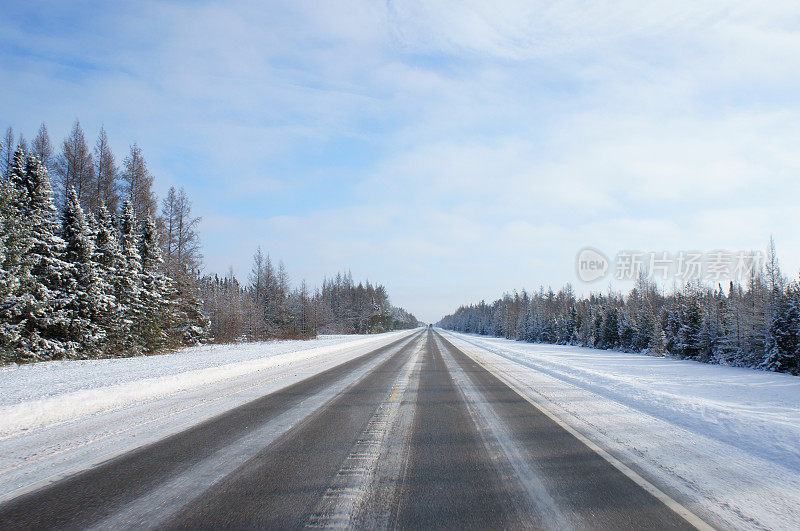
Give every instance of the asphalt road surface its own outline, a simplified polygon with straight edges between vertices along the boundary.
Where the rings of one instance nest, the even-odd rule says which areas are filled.
[[[678,529],[704,527],[703,522],[661,493],[648,489],[628,469],[614,465],[435,331],[423,330],[228,412],[192,428],[0,505],[0,528],[301,528],[305,527],[412,528]]]

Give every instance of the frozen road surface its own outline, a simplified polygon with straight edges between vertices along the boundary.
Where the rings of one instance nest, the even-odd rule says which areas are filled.
[[[0,492],[0,528],[291,528],[314,527],[399,528],[508,528],[599,529],[708,528],[709,519],[675,493],[657,486],[658,481],[617,458],[523,394],[505,378],[454,345],[449,335],[425,328],[392,336],[379,345],[346,347],[317,372],[297,369],[284,385],[264,388],[243,401],[157,439],[153,437],[99,462],[72,471],[55,456],[76,451],[75,433],[61,454],[50,441],[47,467],[63,466],[64,474],[26,483],[23,471],[34,468],[37,459],[27,456],[23,467],[8,461],[0,471],[0,480],[17,482]],[[259,390],[258,373],[246,381],[247,388]],[[20,436],[0,437],[0,447],[13,444]],[[117,436],[113,433],[87,441],[86,446]],[[52,439],[59,426],[48,428]]]

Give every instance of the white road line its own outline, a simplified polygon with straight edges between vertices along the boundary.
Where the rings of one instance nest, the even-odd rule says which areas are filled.
[[[350,386],[362,378],[384,361],[397,352],[397,348],[403,348],[409,343],[404,343],[384,353],[326,388],[304,399],[294,407],[230,444],[219,449],[209,457],[178,476],[160,485],[153,490],[133,501],[116,513],[95,525],[92,529],[108,529],[154,527],[166,520],[213,485],[223,479],[298,423],[324,407]]]
[[[361,510],[370,493],[369,488],[374,485],[374,478],[391,428],[398,420],[402,399],[410,385],[412,374],[425,344],[424,340],[402,369],[385,400],[381,402],[335,477],[314,511],[306,523],[307,528],[353,528],[355,518]]]
[[[495,461],[498,466],[509,465],[513,474],[509,474],[527,495],[525,500],[516,500],[517,513],[521,515],[527,514],[530,521],[524,523],[525,527],[534,526],[538,521],[553,529],[570,529],[578,527],[571,520],[570,515],[565,514],[554,500],[541,478],[541,474],[519,446],[501,419],[454,359],[437,335],[436,340],[448,370],[471,411],[488,451],[500,458],[501,462]]]
[[[4,453],[0,467],[0,504],[45,487],[81,471],[89,469],[137,448],[152,443],[189,428],[254,399],[274,392],[366,353],[385,346],[397,339],[392,337],[388,344],[381,344],[383,340],[362,345],[360,340],[354,345],[348,344],[326,356],[320,370],[311,370],[321,363],[318,359],[305,359],[275,367],[277,372],[258,377],[263,371],[256,371],[247,375],[248,381],[246,385],[239,384],[239,378],[228,378],[226,387],[216,390],[217,394],[205,396],[192,395],[207,385],[99,412],[1,437],[0,442]],[[107,426],[123,425],[117,429],[98,433],[95,423],[83,430],[79,429],[88,422],[99,422],[105,415],[115,415],[115,420]],[[124,422],[119,421],[119,414],[127,408],[134,408],[133,418],[139,419],[127,424],[131,417],[126,417]],[[178,395],[188,393],[185,406],[173,401]],[[165,412],[158,409],[159,403],[167,403]],[[248,396],[253,390],[263,390],[258,395]],[[347,348],[355,348],[357,355],[351,355]],[[226,380],[208,385],[223,385]],[[407,339],[413,336],[414,332],[400,339]],[[256,383],[249,383],[253,377]]]
[[[694,527],[700,530],[711,530],[715,529],[683,505],[678,502],[592,441],[563,421],[553,413],[542,403],[525,393],[523,385],[497,368],[492,366],[480,357],[470,354],[467,349],[459,349],[497,377],[516,392],[521,397],[579,440],[634,482],[659,500]]]

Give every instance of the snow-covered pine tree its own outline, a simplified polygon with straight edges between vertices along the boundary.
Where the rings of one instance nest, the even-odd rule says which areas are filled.
[[[663,315],[662,323],[667,323],[663,329],[666,338],[665,347],[667,352],[674,354],[680,354],[679,334],[681,326],[681,305],[683,302],[683,297],[678,294],[674,300],[667,306],[662,309]]]
[[[160,348],[197,344],[206,339],[209,324],[208,320],[203,314],[201,308],[202,303],[195,293],[195,285],[187,271],[176,280],[164,272],[159,236],[154,220],[149,216],[143,226],[142,236],[140,244],[140,254],[142,258],[143,278],[143,287],[153,286],[147,291],[150,295],[154,314],[160,319],[161,336],[160,343],[156,342],[153,346]]]
[[[29,239],[24,237],[20,214],[15,208],[17,191],[9,179],[0,181],[0,362],[5,363],[16,361],[24,361],[30,358],[31,353],[25,349],[21,341],[21,332],[24,322],[21,318],[23,301],[21,297],[20,282],[24,273],[21,269],[23,263],[22,258],[29,245]]]
[[[800,374],[800,312],[797,307],[798,295],[795,290],[790,290],[790,292],[776,301],[773,319],[769,329],[766,356],[759,368],[779,372],[788,372],[795,375]]]
[[[109,296],[105,294],[93,260],[94,250],[88,226],[76,192],[70,187],[67,197],[62,219],[62,236],[65,241],[64,259],[70,266],[70,276],[65,284],[66,301],[63,307],[69,318],[69,326],[66,331],[66,343],[70,349],[70,356],[78,358],[91,358],[101,356],[104,352],[106,333],[104,325],[108,325],[113,303]]]
[[[573,302],[569,309],[569,313],[567,321],[567,329],[568,335],[567,344],[574,345],[579,344],[580,324],[581,319],[576,309]]]
[[[65,242],[59,235],[57,215],[50,179],[47,170],[36,156],[28,156],[24,181],[28,199],[25,214],[29,228],[32,245],[28,255],[32,268],[33,282],[29,290],[37,301],[38,310],[29,321],[29,332],[39,359],[55,359],[70,355],[64,343],[65,331],[69,326],[70,317],[64,306],[68,298],[65,294],[65,287],[70,275],[70,266],[62,257],[65,247]]]
[[[147,317],[144,313],[144,303],[141,296],[142,288],[142,267],[139,249],[139,239],[136,229],[136,220],[131,203],[125,200],[122,209],[122,215],[119,221],[120,245],[125,260],[124,267],[120,277],[121,282],[119,302],[122,306],[124,319],[129,325],[129,333],[126,343],[126,350],[132,355],[142,354],[143,349],[143,340],[139,330],[146,325],[145,321]]]
[[[701,309],[695,294],[692,293],[682,298],[682,305],[680,315],[680,326],[678,333],[677,351],[682,358],[699,359],[704,355],[703,332],[703,317]]]
[[[103,288],[106,295],[113,297],[113,306],[108,314],[109,319],[105,326],[108,335],[107,340],[109,344],[106,350],[107,355],[125,355],[130,345],[130,328],[132,323],[125,317],[128,313],[126,304],[129,304],[132,293],[131,282],[125,277],[127,269],[125,257],[119,244],[116,230],[113,225],[111,216],[105,205],[101,204],[96,217],[96,233],[93,259],[96,264],[98,273],[103,284]]]
[[[636,333],[633,344],[633,351],[644,351],[648,349],[654,338],[655,329],[655,322],[656,320],[651,310],[643,305],[639,310],[639,317],[636,324]]]
[[[613,349],[618,347],[620,338],[619,333],[619,314],[617,309],[612,307],[607,310],[603,320],[602,337],[602,341],[601,348],[608,349]]]
[[[152,217],[148,216],[142,225],[142,231],[139,243],[139,254],[141,258],[142,281],[141,286],[141,299],[144,311],[143,322],[138,332],[147,351],[155,351],[171,345],[169,332],[173,324],[176,294],[173,283],[161,272],[162,257],[156,227]]]
[[[67,267],[57,256],[63,248],[63,241],[55,235],[54,210],[48,175],[36,157],[26,157],[19,149],[15,154],[5,198],[7,202],[3,209],[6,225],[3,231],[6,238],[4,269],[12,277],[14,287],[0,311],[0,320],[5,331],[5,349],[11,361],[22,362],[60,358],[65,354],[60,331],[64,322],[60,304],[62,300],[62,280]]]
[[[652,354],[663,355],[665,351],[666,341],[666,335],[662,326],[660,317],[656,316],[653,320],[652,327],[652,331],[647,348]]]

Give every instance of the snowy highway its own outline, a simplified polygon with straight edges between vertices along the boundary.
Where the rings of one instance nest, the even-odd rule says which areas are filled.
[[[707,527],[706,522],[675,499],[535,405],[458,348],[439,331],[419,330],[385,338],[381,346],[344,349],[355,353],[324,370],[239,405],[185,429],[120,454],[98,464],[35,487],[8,492],[0,508],[0,525],[4,528],[106,528],[400,527],[675,528]]]

